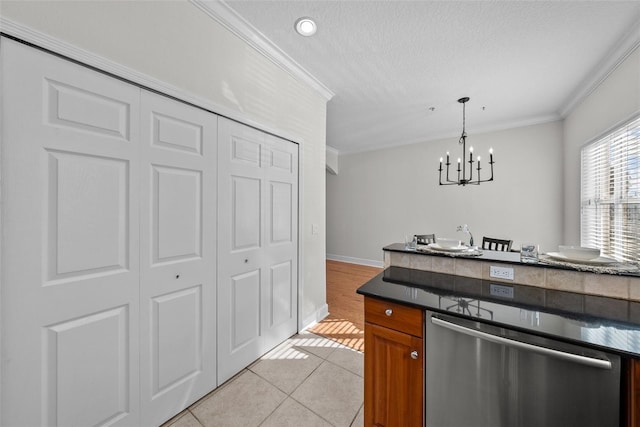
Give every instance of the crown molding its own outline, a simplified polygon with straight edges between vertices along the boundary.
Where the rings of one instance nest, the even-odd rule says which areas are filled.
[[[263,34],[240,15],[223,0],[190,0],[191,3],[200,9],[206,14],[242,40],[266,58],[298,80],[309,86],[322,96],[328,101],[334,96],[334,93],[310,73],[272,42]]]
[[[304,144],[304,139],[299,135],[293,135],[285,131],[267,126],[248,117],[242,113],[186,91],[180,88],[133,69],[109,59],[71,44],[29,27],[0,16],[0,35],[5,35],[76,62],[80,64],[149,90],[157,92],[193,106],[242,123],[260,130],[294,142]]]
[[[339,160],[338,160],[340,153],[338,150],[330,146],[326,145],[326,154],[330,154],[335,157],[335,159],[328,156],[326,157],[325,162],[326,166],[326,170],[333,175],[338,175],[338,166]]]
[[[459,133],[453,133],[449,132],[404,141],[391,145],[387,143],[373,144],[358,147],[354,149],[343,149],[339,150],[340,156],[345,155],[360,154],[372,151],[387,150],[394,149],[410,145],[420,144],[448,139],[459,138]],[[474,127],[470,133],[470,137],[476,135],[502,131],[539,125],[563,120],[558,114],[550,114],[537,116],[522,120],[515,120],[502,123],[499,125],[493,125]]]
[[[577,89],[571,94],[565,104],[559,109],[559,113],[562,118],[566,117],[584,100],[590,95],[640,46],[640,26],[634,26],[630,31],[623,36],[612,50],[603,58],[589,75],[579,84]]]
[[[340,153],[340,151],[332,146],[326,145],[326,151],[336,155],[339,155]]]

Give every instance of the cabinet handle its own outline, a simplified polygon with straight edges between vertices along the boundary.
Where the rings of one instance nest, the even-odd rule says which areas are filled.
[[[410,357],[415,360],[416,359],[418,359],[418,352],[414,350],[410,353]]]
[[[392,309],[387,309],[386,308],[385,313],[387,316],[391,316],[393,312]]]

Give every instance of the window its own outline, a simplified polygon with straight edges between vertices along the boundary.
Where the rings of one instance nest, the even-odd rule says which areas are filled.
[[[599,140],[583,148],[582,153],[581,218],[581,246],[600,248],[603,256],[611,257],[623,262],[640,262],[640,117]]]

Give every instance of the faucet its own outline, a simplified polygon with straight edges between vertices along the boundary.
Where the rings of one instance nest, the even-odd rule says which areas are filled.
[[[459,226],[457,227],[457,231],[459,232],[463,231],[462,232],[469,234],[470,238],[469,242],[469,246],[472,247],[474,246],[474,241],[473,236],[467,224],[463,224],[465,225]]]

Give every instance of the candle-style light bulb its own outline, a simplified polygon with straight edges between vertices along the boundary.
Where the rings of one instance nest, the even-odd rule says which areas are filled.
[[[469,150],[472,154],[473,151],[473,149],[472,145],[469,149]]]

